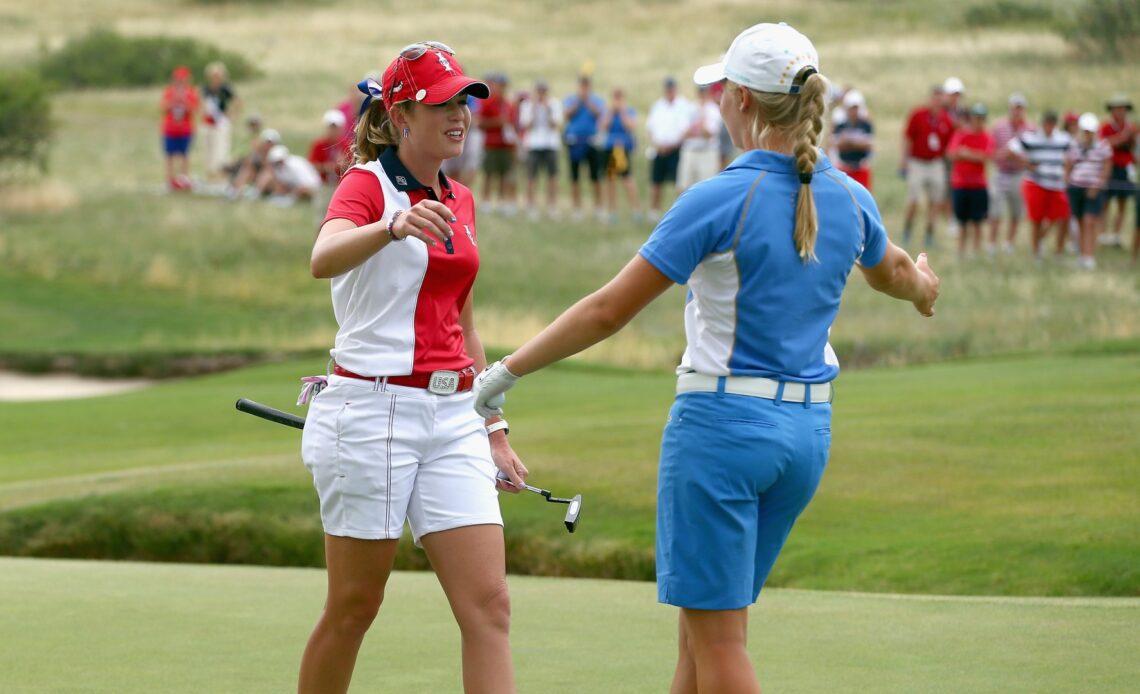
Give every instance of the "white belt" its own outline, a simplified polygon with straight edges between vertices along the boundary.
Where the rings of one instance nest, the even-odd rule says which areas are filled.
[[[724,378],[723,392],[732,394],[799,403],[805,402],[807,394],[810,390],[810,403],[832,402],[833,390],[831,383],[809,384],[784,382],[762,377],[719,377],[687,372],[678,377],[676,392],[679,394],[693,392],[721,392],[720,379]]]

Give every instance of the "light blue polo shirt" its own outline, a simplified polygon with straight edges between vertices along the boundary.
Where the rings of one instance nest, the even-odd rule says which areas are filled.
[[[581,97],[576,93],[566,97],[563,102],[564,109],[574,109],[573,113],[569,113],[566,121],[565,132],[566,141],[571,144],[587,142],[597,134],[597,128],[600,115],[596,115],[582,104],[580,107]],[[598,95],[591,93],[588,98],[589,102],[595,106],[599,114],[604,113],[605,101]]]
[[[837,169],[821,154],[811,184],[820,226],[815,247],[818,262],[802,262],[793,241],[795,206],[800,184],[792,156],[752,149],[738,157],[725,171],[688,189],[665,215],[639,253],[673,282],[690,285],[685,312],[687,347],[677,373],[758,376],[803,383],[825,383],[836,378],[840,366],[827,340],[849,274],[857,261],[869,268],[881,262],[889,242],[877,207],[868,190]]]

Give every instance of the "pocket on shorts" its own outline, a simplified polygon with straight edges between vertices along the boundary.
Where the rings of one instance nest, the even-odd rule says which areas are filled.
[[[727,424],[751,426],[769,428],[776,428],[777,424],[765,420],[754,418],[738,418],[718,417],[714,420],[719,423]]]

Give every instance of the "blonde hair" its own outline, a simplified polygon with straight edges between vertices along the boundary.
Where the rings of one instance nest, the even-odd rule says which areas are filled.
[[[398,145],[400,139],[396,126],[380,99],[374,99],[363,116],[358,118],[355,128],[355,137],[354,156],[357,164],[363,164],[377,159],[390,146]],[[405,109],[410,108],[404,101],[395,105],[396,109]]]
[[[824,77],[810,67],[800,71],[792,84],[800,84],[799,94],[768,93],[749,89],[752,99],[752,136],[755,146],[762,146],[774,135],[780,135],[794,143],[793,150],[796,168],[803,180],[809,181],[817,163],[819,154],[818,149],[823,130],[823,118],[826,106],[827,83]],[[816,261],[815,246],[818,233],[818,217],[810,182],[801,182],[796,204],[794,240],[798,254],[804,262]]]
[[[208,64],[205,69],[205,75],[208,77],[216,73],[224,80],[228,78],[228,72],[224,63],[220,61],[216,61]]]

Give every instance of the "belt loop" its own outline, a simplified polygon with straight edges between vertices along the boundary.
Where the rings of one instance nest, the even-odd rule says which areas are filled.
[[[724,398],[725,392],[727,377],[723,376],[719,376],[717,380],[717,388],[716,392],[718,398]]]
[[[382,386],[386,386],[386,377],[378,377],[373,380],[373,391],[376,392],[383,390]]]
[[[785,381],[779,381],[775,397],[774,402],[776,406],[780,406],[782,403],[785,385]]]
[[[805,409],[810,409],[812,401],[811,398],[811,383],[804,383],[804,398],[803,405]]]

